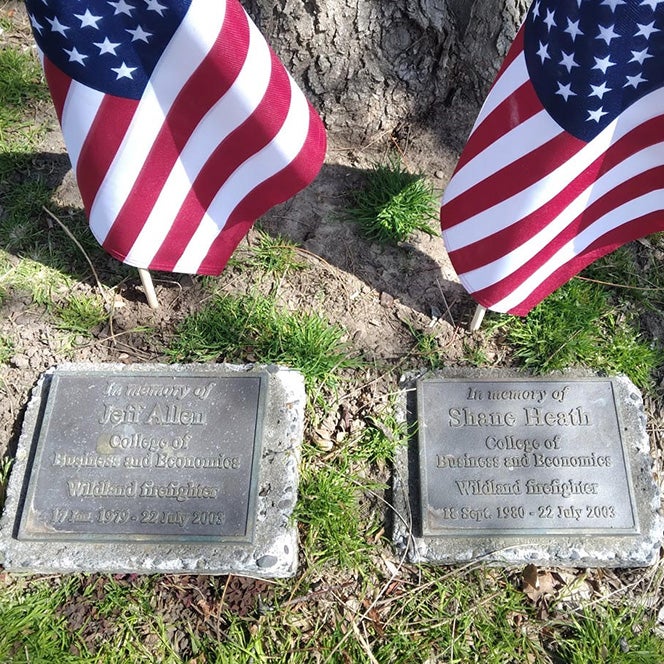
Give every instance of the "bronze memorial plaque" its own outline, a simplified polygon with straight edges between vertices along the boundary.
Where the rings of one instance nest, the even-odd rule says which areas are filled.
[[[624,444],[625,429],[618,413],[613,382],[601,379],[569,380],[484,380],[480,381],[448,379],[419,381],[417,389],[421,535],[425,538],[451,535],[478,536],[558,535],[565,536],[602,534],[627,535],[638,533],[639,525],[627,454]]]
[[[193,369],[187,372],[56,371],[49,382],[35,434],[36,444],[16,536],[18,540],[153,541],[210,541],[247,542],[252,540],[266,383],[262,374],[215,375]]]

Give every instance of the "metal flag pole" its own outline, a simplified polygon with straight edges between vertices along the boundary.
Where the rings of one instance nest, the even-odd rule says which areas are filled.
[[[474,315],[469,327],[469,331],[472,332],[477,331],[480,327],[487,309],[481,305],[477,305]]]
[[[137,268],[138,270],[141,281],[149,306],[153,309],[159,308],[159,305],[152,278],[148,270],[143,268]]]

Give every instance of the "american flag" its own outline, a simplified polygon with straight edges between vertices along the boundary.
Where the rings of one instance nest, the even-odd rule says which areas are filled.
[[[483,106],[443,198],[441,220],[446,248],[463,285],[478,303],[491,310],[523,315],[591,262],[630,241],[664,228],[664,0],[536,0],[532,5]]]
[[[288,199],[315,179],[325,157],[326,137],[322,122],[237,0],[25,0],[33,31],[43,58],[44,69],[93,234],[103,247],[117,259],[137,267],[186,273],[219,274],[252,223],[274,205]]]

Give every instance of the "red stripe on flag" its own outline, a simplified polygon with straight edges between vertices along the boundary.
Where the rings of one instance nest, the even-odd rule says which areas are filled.
[[[524,43],[524,28],[522,25],[517,33],[507,54],[499,70],[495,80],[491,88],[495,87],[495,82],[499,79],[502,74],[522,52]]]
[[[553,272],[551,276],[520,303],[512,308],[508,313],[516,315],[525,315],[536,305],[558,288],[558,285],[568,281],[593,262],[617,249],[625,244],[645,235],[664,231],[664,216],[661,211],[656,211],[628,221],[616,228],[612,229],[592,243],[588,248]],[[635,226],[641,226],[640,232],[635,232]]]
[[[473,132],[463,152],[455,170],[456,172],[494,142],[506,133],[543,110],[542,105],[530,82],[526,82],[492,111]]]
[[[61,124],[65,101],[72,81],[68,76],[52,63],[48,58],[44,57],[43,63],[45,76],[54,105],[58,120]]]
[[[122,143],[124,137],[138,106],[138,101],[109,95],[104,95],[103,99],[83,143],[77,164],[76,173],[77,181],[85,208],[89,214],[98,191],[116,154]]]
[[[172,271],[193,236],[212,201],[225,182],[240,165],[271,142],[283,124],[287,116],[290,104],[290,83],[287,73],[278,60],[275,54],[271,52],[272,67],[270,79],[266,93],[252,115],[223,141],[212,154],[192,184],[191,189],[178,213],[177,218],[161,246],[154,256],[150,268]]]
[[[536,149],[495,172],[489,177],[466,190],[460,195],[445,203],[441,210],[441,219],[455,219],[455,224],[447,223],[444,226],[448,229],[497,204],[517,194],[528,187],[534,185],[545,176],[561,166],[586,144],[562,133]]]
[[[225,265],[233,251],[251,227],[253,221],[266,212],[265,199],[277,203],[285,201],[312,182],[319,170],[319,166],[325,157],[326,147],[326,137],[324,128],[314,110],[310,106],[309,132],[304,147],[290,164],[252,190],[235,209],[223,231],[215,240],[198,270],[203,274],[216,275],[220,272],[219,265]]]
[[[103,244],[105,249],[121,260],[127,256],[140,233],[154,206],[168,177],[182,150],[195,131],[198,124],[211,107],[231,88],[243,66],[249,47],[249,26],[246,14],[238,3],[230,2],[228,6],[221,31],[212,49],[181,90],[173,104],[128,197],[108,233]]]

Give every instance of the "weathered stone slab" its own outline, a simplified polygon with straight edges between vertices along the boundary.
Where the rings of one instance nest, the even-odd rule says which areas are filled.
[[[410,383],[410,414],[417,422],[417,441],[400,452],[395,475],[394,496],[400,518],[395,523],[394,543],[415,562],[450,563],[480,559],[496,563],[527,563],[584,566],[644,566],[656,562],[662,533],[658,512],[660,499],[654,479],[641,396],[627,377],[608,378],[567,374],[546,378],[491,372],[456,373],[449,371]]]
[[[28,407],[0,527],[0,561],[6,569],[38,572],[67,571],[238,573],[267,577],[287,576],[296,572],[297,536],[291,516],[296,499],[299,455],[303,429],[304,389],[300,373],[274,367],[215,365],[64,365],[44,374]]]

